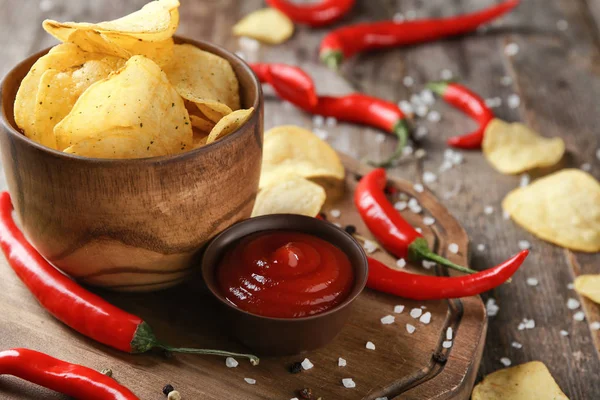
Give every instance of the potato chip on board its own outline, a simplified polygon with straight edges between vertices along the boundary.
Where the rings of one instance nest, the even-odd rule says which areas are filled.
[[[249,109],[243,109],[235,111],[222,118],[214,127],[211,131],[207,139],[206,144],[209,144],[226,136],[233,132],[245,123],[251,116],[255,108],[251,108]]]
[[[512,191],[503,199],[502,206],[504,211],[510,215],[512,219],[524,228],[542,239],[566,248],[587,252],[600,252],[600,183],[589,174],[578,169],[565,169],[537,180],[527,186],[518,188]]]
[[[487,160],[498,171],[505,174],[517,174],[534,168],[547,167],[557,164],[562,158],[565,151],[564,141],[560,138],[545,138],[521,123],[508,123],[498,119],[494,119],[486,126],[482,147]]]
[[[287,125],[273,128],[264,133],[262,170],[259,184],[260,188],[267,187],[280,180],[280,177],[294,174],[308,179],[321,177],[344,180],[344,168],[337,154],[333,148],[310,131],[296,126]]]
[[[141,139],[137,142],[129,141],[127,143],[141,143],[141,150],[145,149],[148,156],[176,154],[192,148],[192,128],[187,111],[182,100],[158,65],[148,58],[141,56],[134,56],[128,60],[122,69],[105,79],[92,84],[79,98],[71,111],[54,129],[59,149],[73,146],[84,140],[109,136],[112,132],[133,131]]]
[[[483,381],[477,384],[473,391],[471,400],[531,400],[535,399],[544,400],[569,400],[567,396],[563,393],[546,366],[542,362],[536,361],[532,361],[527,363],[499,370],[484,377]]]
[[[325,190],[320,186],[303,178],[296,176],[291,176],[283,180],[261,190],[257,196],[252,214],[252,217],[271,214],[296,214],[314,217],[318,214],[325,201],[326,197]]]
[[[294,24],[287,16],[278,10],[273,8],[264,8],[250,13],[244,17],[237,23],[233,26],[233,34],[237,36],[244,36],[252,38],[268,44],[279,44],[284,42],[292,36],[294,31]]]
[[[589,274],[587,275],[581,275],[576,278],[574,284],[574,288],[579,294],[584,296],[590,299],[596,303],[600,305],[600,274],[594,275]]]

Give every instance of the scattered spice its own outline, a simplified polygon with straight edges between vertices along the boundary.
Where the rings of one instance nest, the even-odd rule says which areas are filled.
[[[162,393],[166,396],[168,396],[173,390],[174,392],[174,387],[170,384],[166,384],[162,389]]]
[[[307,399],[312,400],[313,398],[313,396],[312,389],[308,388],[303,388],[298,391],[298,395],[303,399]]]
[[[344,229],[348,234],[352,235],[356,233],[356,227],[353,225],[347,225]]]
[[[302,363],[300,362],[294,362],[290,367],[289,369],[290,373],[295,374],[300,373],[302,370]]]

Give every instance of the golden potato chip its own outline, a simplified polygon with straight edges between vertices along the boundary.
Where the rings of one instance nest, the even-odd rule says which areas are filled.
[[[209,135],[203,132],[200,132],[195,129],[194,128],[193,135],[193,139],[192,146],[194,149],[206,145],[207,140]]]
[[[276,183],[261,190],[257,196],[252,213],[252,217],[271,214],[296,214],[314,217],[318,214],[326,198],[325,190],[320,186],[301,177],[295,176]]]
[[[344,168],[336,152],[326,143],[310,131],[296,126],[289,125],[274,128],[264,133],[263,157],[260,181],[260,189],[271,185],[282,177],[293,174],[306,178],[331,178],[339,180],[344,180]]]
[[[534,361],[508,368],[499,370],[486,376],[483,381],[476,385],[473,391],[471,400],[531,400],[535,399],[544,400],[569,400],[567,396],[563,393],[547,368],[542,362]]]
[[[200,106],[204,106],[218,113],[218,119],[204,113],[210,119],[216,122],[222,117],[240,108],[239,85],[237,77],[228,61],[214,54],[201,50],[190,44],[174,45],[172,61],[163,68],[171,83],[182,97]]]
[[[109,63],[102,60],[91,60],[84,62],[81,66],[63,71],[52,69],[46,71],[41,77],[34,110],[34,122],[36,131],[39,136],[40,143],[56,150],[57,145],[53,127],[58,123],[69,113],[79,96],[93,83],[108,76],[120,64],[124,64],[124,60],[114,57],[108,57]]]
[[[561,138],[546,138],[541,136],[521,123],[507,123],[498,119],[494,119],[486,126],[482,147],[486,158],[495,169],[504,174],[517,174],[534,168],[547,167],[557,164],[562,158],[565,151],[565,144]]]
[[[190,114],[190,118],[191,122],[193,128],[196,128],[202,132],[204,132],[208,133],[214,128],[215,124],[201,117],[196,115]]]
[[[278,10],[273,8],[265,8],[253,12],[247,15],[234,25],[233,30],[233,34],[237,36],[244,36],[252,38],[268,44],[279,44],[284,42],[292,36],[294,31],[294,24],[287,16]]]
[[[72,147],[83,141],[111,137],[101,148],[108,149],[123,136],[131,137],[136,136],[137,140],[127,139],[126,143],[132,143],[139,147],[135,153],[140,154],[139,150],[146,150],[146,156],[175,154],[190,149],[192,145],[192,129],[187,111],[181,98],[170,84],[165,74],[155,62],[143,56],[134,56],[128,60],[122,69],[106,78],[91,85],[79,98],[71,111],[54,129],[59,149],[71,147],[71,151],[82,151]],[[109,151],[104,157],[110,157],[113,153]]]
[[[148,147],[146,141],[147,139],[135,129],[114,129],[109,132],[103,133],[99,133],[93,137],[82,140],[75,144],[65,149],[63,152],[91,158],[105,158],[120,159],[141,158],[164,155],[161,148],[154,146]]]
[[[244,124],[251,116],[254,109],[250,108],[251,109],[243,109],[235,111],[222,118],[214,127],[211,131],[207,139],[206,144],[209,144],[224,137],[233,132],[238,128]]]
[[[145,41],[161,41],[172,37],[177,28],[179,21],[179,15],[178,11],[179,3],[177,0],[157,0],[147,4],[139,10],[123,17],[115,20],[97,23],[96,24],[83,22],[84,23],[68,22],[62,23],[51,20],[45,20],[42,27],[50,34],[59,40],[64,42],[68,41],[69,36],[76,30],[85,31],[94,31],[100,33],[112,33],[125,34],[131,37]]]
[[[577,169],[566,169],[536,180],[530,185],[513,190],[503,200],[502,207],[518,224],[540,238],[563,247],[588,252],[600,252],[600,184],[589,174]]]
[[[576,291],[580,294],[590,299],[596,303],[600,304],[600,274],[596,275],[583,275],[579,276],[575,279],[574,286]]]
[[[221,119],[232,112],[232,110],[224,104],[219,103],[218,105],[213,104],[209,105],[198,103],[197,102],[196,107],[203,117],[215,123],[219,122]]]

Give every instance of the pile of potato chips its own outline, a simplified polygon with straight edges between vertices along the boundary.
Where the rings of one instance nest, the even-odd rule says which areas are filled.
[[[178,0],[157,0],[149,3],[140,10],[119,19],[95,24],[87,23],[44,21],[43,26],[45,30],[63,43],[52,48],[49,53],[38,59],[22,82],[16,97],[14,111],[16,123],[26,136],[45,146],[68,153],[97,158],[141,158],[176,154],[211,143],[234,131],[251,117],[253,109],[240,109],[239,82],[228,60],[188,44],[175,44],[172,37],[179,24]]]
[[[269,214],[287,213],[311,216],[317,216],[327,197],[325,188],[337,186],[329,183],[342,183],[345,175],[344,168],[336,152],[325,142],[310,131],[296,126],[279,126],[264,133],[263,158],[259,189],[252,215],[257,216]]]

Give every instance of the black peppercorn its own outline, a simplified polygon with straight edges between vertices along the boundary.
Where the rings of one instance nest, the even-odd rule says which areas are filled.
[[[312,400],[313,399],[312,390],[309,388],[303,388],[298,392],[300,397],[303,399],[308,399]]]
[[[303,370],[301,362],[294,362],[290,367],[290,373],[295,374],[299,373]]]
[[[174,391],[174,387],[170,384],[167,384],[163,387],[162,391],[165,396],[168,396],[169,393],[173,391]]]
[[[356,227],[353,225],[347,225],[344,229],[348,234],[352,235],[356,233]]]

